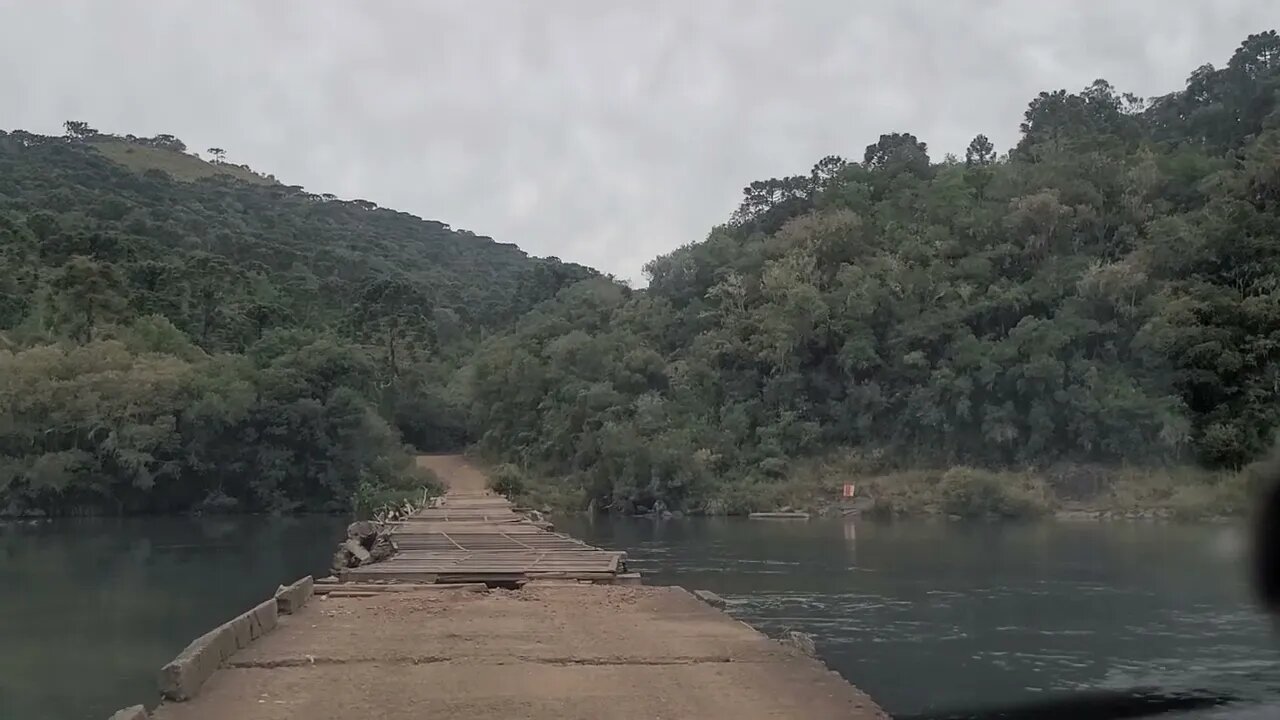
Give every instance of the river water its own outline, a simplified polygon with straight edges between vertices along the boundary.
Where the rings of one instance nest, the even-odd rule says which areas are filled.
[[[1251,604],[1239,558],[1239,533],[1232,527],[1129,523],[1020,525],[911,522],[877,523],[571,518],[559,520],[560,529],[600,545],[624,549],[648,582],[714,590],[731,602],[730,612],[771,634],[794,628],[814,635],[823,660],[894,713],[909,714],[1014,702],[1084,688],[1124,688],[1139,685],[1227,692],[1247,700],[1226,713],[1228,717],[1280,717],[1280,643]],[[74,521],[0,527],[0,718],[104,718],[120,706],[154,700],[155,672],[191,639],[270,594],[281,580],[324,571],[344,520],[323,518],[145,519]]]

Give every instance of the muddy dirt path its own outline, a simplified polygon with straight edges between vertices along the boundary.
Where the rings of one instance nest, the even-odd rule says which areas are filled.
[[[486,475],[461,454],[433,454],[417,456],[417,466],[432,470],[445,485],[448,490],[466,493],[486,491]]]

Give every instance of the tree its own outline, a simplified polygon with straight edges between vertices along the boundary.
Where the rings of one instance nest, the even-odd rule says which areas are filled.
[[[96,136],[99,131],[89,126],[88,122],[78,121],[65,121],[64,125],[66,137],[72,140],[84,140]]]
[[[224,149],[216,147],[210,147],[207,151],[212,157],[214,163],[220,163],[224,162],[226,153]]]
[[[153,147],[172,150],[178,152],[186,152],[187,147],[183,141],[170,134],[157,134],[145,142]]]
[[[433,345],[432,327],[433,303],[424,288],[404,278],[381,278],[365,284],[358,293],[358,299],[352,310],[350,321],[358,337],[379,338],[385,351],[388,371],[391,376],[397,376],[401,369],[401,358],[406,344],[414,342],[425,349]]]
[[[900,169],[922,177],[928,171],[930,162],[926,143],[919,141],[912,133],[896,133],[882,134],[877,142],[867,146],[864,155],[864,165],[873,169]]]
[[[994,162],[996,155],[994,147],[985,134],[979,134],[969,144],[965,153],[965,167],[986,167]]]
[[[113,321],[121,316],[127,305],[124,294],[124,284],[114,265],[97,261],[83,256],[75,256],[60,268],[53,281],[55,312],[56,321],[66,335],[84,343],[92,339],[94,329],[100,324]]]

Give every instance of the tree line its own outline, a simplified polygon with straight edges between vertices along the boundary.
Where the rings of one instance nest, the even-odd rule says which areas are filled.
[[[622,510],[661,507],[697,511],[740,510],[787,479],[804,459],[851,452],[876,469],[965,466],[998,471],[1058,464],[1246,466],[1271,446],[1280,414],[1280,41],[1274,31],[1249,36],[1224,67],[1202,66],[1179,91],[1146,102],[1099,80],[1080,92],[1044,92],[1029,102],[1016,146],[999,156],[987,136],[976,136],[963,157],[931,158],[927,144],[906,131],[883,134],[857,159],[824,157],[806,174],[753,182],[733,216],[707,237],[648,263],[649,289],[635,292],[601,277],[579,283],[522,318],[513,332],[489,339],[469,363],[470,422],[484,450],[533,472],[563,477],[579,503]]]

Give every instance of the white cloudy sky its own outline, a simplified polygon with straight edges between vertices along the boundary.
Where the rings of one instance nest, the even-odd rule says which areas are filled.
[[[1246,34],[1280,26],[1280,3],[1273,0],[879,0],[661,0],[618,2],[595,0],[352,1],[324,0],[0,0],[0,127],[58,134],[63,119],[84,119],[105,132],[178,135],[193,148],[224,147],[230,158],[316,191],[366,199],[514,243],[537,255],[555,255],[641,282],[641,266],[652,256],[700,238],[731,212],[744,185],[753,180],[804,171],[826,153],[855,157],[883,131],[910,131],[929,143],[935,157],[962,150],[973,135],[986,132],[1002,150],[1013,144],[1023,108],[1040,89],[1080,88],[1099,77],[1144,96],[1178,89],[1189,72],[1203,62],[1223,63]]]

